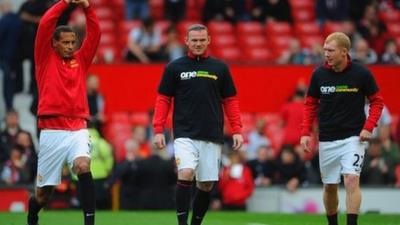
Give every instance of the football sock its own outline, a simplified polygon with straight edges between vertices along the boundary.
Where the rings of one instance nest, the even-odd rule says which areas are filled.
[[[191,194],[192,181],[178,180],[177,184],[176,195],[176,205],[178,224],[181,225],[187,225],[187,221],[189,210],[189,209]]]
[[[337,213],[331,215],[327,215],[328,223],[328,225],[338,225],[337,218]]]
[[[357,225],[358,215],[359,214],[347,214],[347,225]]]
[[[91,172],[89,172],[78,175],[79,182],[81,193],[81,205],[83,210],[84,216],[84,224],[87,225],[94,225],[95,215],[95,190],[94,183],[93,181]]]
[[[191,225],[200,225],[208,209],[210,201],[210,192],[202,191],[204,190],[197,189],[193,204],[193,214],[191,220]]]
[[[29,200],[29,210],[27,219],[28,225],[36,225],[38,222],[38,214],[41,209],[44,206],[39,204],[34,196],[31,196]]]

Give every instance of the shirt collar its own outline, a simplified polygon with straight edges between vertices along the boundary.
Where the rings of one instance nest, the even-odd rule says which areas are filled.
[[[189,51],[187,55],[189,58],[193,59],[197,59],[198,61],[203,60],[209,57],[209,52],[206,50],[202,55],[198,55],[197,57],[197,55],[193,55],[192,52]]]

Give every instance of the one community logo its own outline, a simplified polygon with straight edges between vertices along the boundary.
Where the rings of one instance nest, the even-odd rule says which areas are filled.
[[[339,85],[335,86],[321,86],[320,88],[321,94],[330,94],[334,93],[347,92],[347,93],[352,92],[356,93],[360,89],[356,88],[351,88],[347,85]]]
[[[215,75],[209,74],[209,72],[207,71],[193,71],[189,72],[182,72],[180,75],[180,79],[183,80],[187,80],[198,77],[199,78],[207,78],[215,80],[216,80],[219,78]]]

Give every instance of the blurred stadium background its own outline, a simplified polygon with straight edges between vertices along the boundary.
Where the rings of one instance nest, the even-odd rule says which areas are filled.
[[[157,86],[166,62],[184,54],[184,36],[188,25],[199,22],[207,24],[211,37],[210,54],[228,62],[238,89],[242,113],[243,131],[246,144],[239,154],[230,154],[229,126],[225,127],[227,135],[222,168],[228,169],[233,157],[238,157],[243,167],[251,171],[249,178],[241,173],[239,179],[248,182],[242,185],[227,177],[227,185],[219,185],[214,191],[211,209],[215,211],[237,209],[253,212],[296,213],[323,213],[316,146],[312,154],[303,154],[298,145],[302,101],[312,70],[323,61],[322,45],[326,35],[334,31],[343,31],[351,37],[353,47],[350,53],[353,59],[368,65],[375,76],[387,106],[367,153],[362,179],[364,197],[361,212],[396,214],[390,219],[399,218],[400,180],[400,105],[398,90],[400,82],[400,1],[396,0],[172,0],[89,0],[96,10],[102,31],[102,36],[94,64],[90,69],[88,97],[92,115],[91,131],[94,138],[93,173],[96,180],[97,204],[101,210],[138,210],[173,209],[175,174],[172,157],[173,149],[170,141],[167,150],[160,153],[152,151],[150,142],[152,136],[151,119]],[[9,66],[13,68],[15,89],[12,108],[7,109],[2,96],[0,100],[1,137],[0,141],[0,211],[25,212],[35,176],[35,151],[37,144],[35,109],[35,87],[32,83],[30,56],[22,55],[19,48],[29,46],[29,38],[17,37],[16,62]],[[12,0],[11,12],[3,9],[1,20],[9,13],[18,13],[25,33],[35,26],[35,18],[39,18],[52,1],[48,0]],[[74,177],[66,169],[63,173],[63,182],[58,188],[48,209],[75,209],[79,207],[79,199]],[[62,21],[74,26],[83,38],[84,18],[81,10],[71,8]],[[22,213],[11,217],[0,213],[0,225],[10,220],[21,221]],[[136,45],[147,54],[147,58],[138,57],[134,50]],[[232,198],[238,197],[224,194],[232,190],[239,195],[240,201],[232,203]],[[12,170],[14,162],[22,163],[21,168]],[[254,220],[254,224],[270,223],[266,220]],[[142,30],[145,24],[152,31],[148,34]],[[340,210],[345,211],[342,191]],[[171,120],[165,133],[170,137]],[[394,219],[387,222],[374,224],[395,224]],[[154,46],[156,54],[146,50]],[[22,154],[10,154],[15,148]],[[210,219],[210,224],[224,224]],[[141,7],[139,11],[132,10],[135,6]],[[142,41],[145,37],[152,41]]]

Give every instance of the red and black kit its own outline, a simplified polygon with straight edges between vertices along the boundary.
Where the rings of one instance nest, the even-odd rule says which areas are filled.
[[[307,94],[305,111],[304,113],[305,117],[302,126],[302,135],[309,135],[313,121],[318,113],[319,131],[319,141],[331,141],[343,139],[353,136],[358,136],[363,128],[371,132],[376,125],[383,107],[383,101],[374,78],[370,71],[358,63],[352,62],[341,72],[336,72],[327,66],[321,66],[313,72],[309,89]],[[364,110],[365,96],[370,100],[370,112],[367,121]]]
[[[155,133],[162,133],[172,99],[174,103],[173,120],[173,129],[175,138],[179,138],[183,137],[221,143],[223,142],[223,126],[224,122],[223,107],[231,124],[233,133],[240,133],[241,127],[238,102],[236,96],[236,90],[229,69],[225,63],[209,56],[195,57],[189,55],[178,59],[168,64],[165,70],[158,90],[159,94],[156,101],[156,108],[154,118],[154,125]]]

